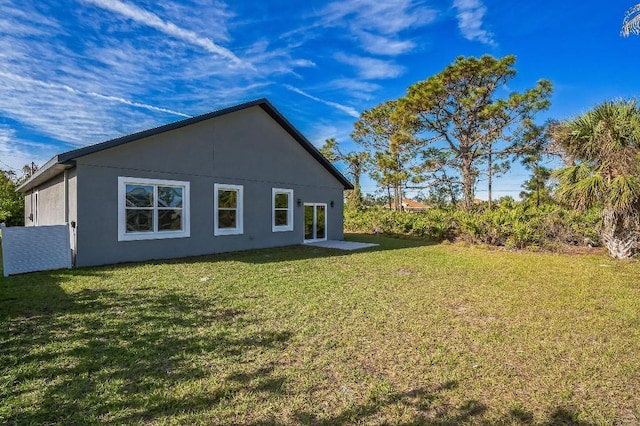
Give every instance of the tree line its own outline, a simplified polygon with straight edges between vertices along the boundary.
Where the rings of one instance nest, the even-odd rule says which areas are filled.
[[[514,55],[499,59],[486,55],[480,58],[460,57],[438,74],[410,86],[404,97],[384,102],[362,113],[351,135],[359,149],[344,152],[335,139],[327,140],[321,150],[331,161],[344,163],[355,188],[348,196],[348,205],[357,208],[362,205],[361,177],[367,173],[399,208],[405,190],[425,188],[446,196],[450,204],[467,211],[473,207],[475,189],[480,176],[486,177],[489,209],[492,202],[492,184],[495,176],[506,172],[515,161],[520,162],[533,173],[524,186],[523,194],[535,199],[538,206],[544,199],[552,199],[577,209],[602,208],[601,239],[613,257],[629,257],[640,245],[640,110],[634,100],[608,101],[577,117],[536,124],[536,115],[549,108],[553,85],[547,80],[539,80],[533,88],[519,92],[509,91],[509,83],[516,75]],[[564,165],[553,171],[542,166],[542,159],[556,155]],[[552,177],[556,186],[553,191],[545,184]]]

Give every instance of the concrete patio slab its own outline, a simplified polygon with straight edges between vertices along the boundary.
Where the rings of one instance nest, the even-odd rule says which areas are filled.
[[[317,242],[309,243],[307,245],[319,247],[346,250],[350,251],[377,246],[380,244],[367,243],[333,240],[328,240],[326,241],[321,241]]]

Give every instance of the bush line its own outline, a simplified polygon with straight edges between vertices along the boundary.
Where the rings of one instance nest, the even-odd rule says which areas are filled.
[[[600,210],[594,209],[582,212],[554,205],[546,205],[535,207],[517,203],[509,203],[490,210],[483,207],[470,211],[440,208],[435,208],[420,212],[393,211],[379,207],[373,207],[360,210],[345,208],[345,231],[357,233],[375,233],[416,236],[436,241],[464,241],[475,244],[485,244],[516,249],[533,249],[554,250],[566,245],[590,247],[601,246],[598,231],[601,219]]]

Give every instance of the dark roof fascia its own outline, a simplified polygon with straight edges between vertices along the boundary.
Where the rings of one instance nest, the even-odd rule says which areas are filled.
[[[68,162],[64,163],[59,161],[59,155],[56,155],[41,167],[26,181],[16,188],[16,191],[23,193],[38,185],[47,181],[65,170],[74,167],[76,162]]]
[[[256,106],[259,106],[277,122],[343,185],[345,189],[353,189],[353,185],[283,116],[266,98],[256,100],[201,115],[114,139],[59,154],[55,156],[43,166],[28,180],[16,190],[24,192],[40,183],[44,182],[44,177],[51,178],[51,174],[48,170],[60,164],[66,166],[59,170],[75,166],[75,159],[84,156],[162,133],[198,123],[202,121],[221,116]]]

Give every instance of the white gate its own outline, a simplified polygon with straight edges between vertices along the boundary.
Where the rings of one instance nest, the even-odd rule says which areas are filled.
[[[4,276],[15,274],[72,267],[72,260],[70,244],[70,235],[69,224],[61,225],[25,227],[2,227],[2,249]]]

